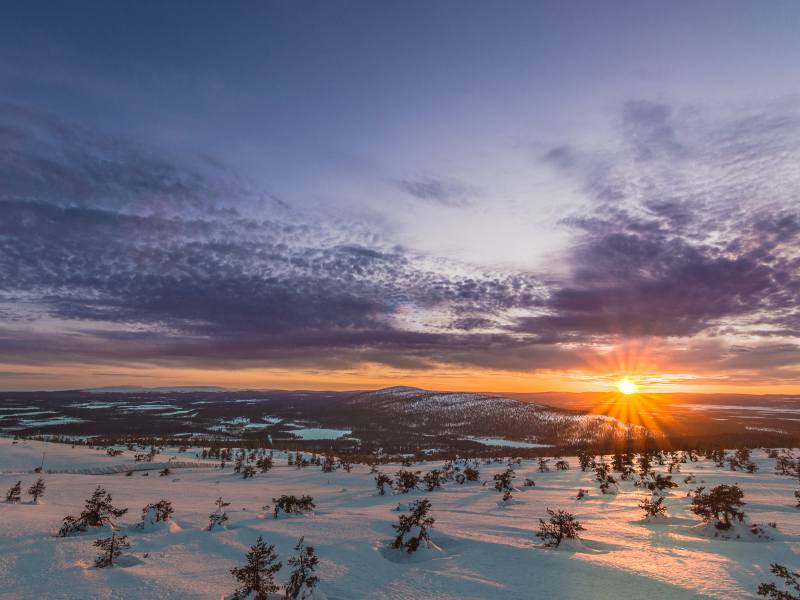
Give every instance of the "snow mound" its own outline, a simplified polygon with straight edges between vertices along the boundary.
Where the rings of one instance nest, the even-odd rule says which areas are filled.
[[[175,522],[170,519],[163,521],[157,521],[157,513],[155,509],[151,508],[145,516],[142,522],[133,526],[134,530],[141,532],[153,533],[166,531],[171,532],[181,531],[181,529]]]
[[[761,542],[774,541],[774,536],[769,533],[766,529],[757,525],[747,524],[732,523],[728,529],[719,529],[715,526],[720,522],[717,520],[713,520],[707,523],[702,523],[691,528],[694,533],[700,537],[713,539],[752,542]]]
[[[387,545],[378,547],[381,556],[390,562],[398,564],[414,564],[427,562],[438,559],[446,558],[444,551],[434,543],[430,542],[427,545],[423,544],[414,553],[409,553],[404,549],[394,549]]]
[[[560,544],[556,547],[550,547],[550,549],[562,551],[581,552],[589,552],[590,550],[583,544],[579,538],[567,539],[566,538],[561,540]]]

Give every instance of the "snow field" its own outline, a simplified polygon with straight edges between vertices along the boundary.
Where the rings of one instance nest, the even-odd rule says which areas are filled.
[[[43,474],[47,488],[38,505],[30,504],[24,491],[38,478],[33,474],[6,474],[7,469],[27,471],[39,464],[42,451],[55,458],[51,467],[78,469],[130,461],[129,452],[116,459],[96,450],[30,441],[23,445],[0,438],[0,492],[22,479],[23,501],[19,504],[0,503],[0,597],[7,599],[222,599],[237,588],[229,569],[244,565],[245,553],[260,535],[275,547],[285,568],[276,575],[281,584],[289,578],[287,560],[301,535],[317,550],[321,591],[331,600],[380,599],[570,599],[579,598],[636,599],[657,595],[663,598],[755,598],[758,583],[772,580],[768,566],[775,561],[797,571],[800,566],[800,516],[793,493],[799,487],[796,479],[772,474],[775,461],[756,450],[752,454],[761,471],[753,474],[716,469],[711,462],[688,463],[672,478],[680,484],[664,500],[669,518],[644,521],[638,502],[652,494],[621,480],[619,495],[601,495],[592,471],[580,472],[575,457],[566,457],[573,469],[539,474],[534,460],[515,469],[515,505],[497,506],[503,494],[494,491],[491,476],[507,469],[505,464],[480,465],[481,477],[488,485],[448,483],[444,490],[380,496],[367,466],[327,474],[312,466],[302,470],[286,466],[285,455],[276,454],[276,468],[245,481],[228,469],[178,469],[169,477],[125,475]],[[97,484],[109,491],[117,508],[130,508],[116,523],[131,544],[132,557],[112,569],[88,569],[97,553],[92,541],[109,534],[94,532],[62,539],[51,536],[66,515],[78,515]],[[688,489],[737,483],[744,490],[748,521],[760,524],[774,539],[770,541],[721,540],[701,536],[707,528],[689,510]],[[436,548],[418,557],[396,558],[385,551],[395,534],[397,504],[428,497],[436,523],[430,534]],[[547,508],[569,510],[586,529],[573,548],[547,549],[535,535]],[[317,507],[313,515],[273,517],[263,507],[282,494],[311,495]],[[137,529],[143,506],[164,499],[172,502],[174,526]],[[204,531],[219,496],[232,504],[226,509],[230,519],[223,530]],[[169,449],[158,456],[194,459],[194,454]],[[384,465],[381,470],[392,477],[400,465]],[[698,482],[686,486],[682,478],[692,472]],[[578,488],[588,489],[590,495],[575,501]],[[423,473],[442,464],[414,465]],[[526,477],[536,480],[535,488],[520,486]],[[777,530],[765,525],[774,520]]]

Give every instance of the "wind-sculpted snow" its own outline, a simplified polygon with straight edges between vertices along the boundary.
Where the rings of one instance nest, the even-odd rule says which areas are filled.
[[[430,435],[454,435],[462,437],[478,436],[501,437],[509,440],[558,444],[577,444],[617,438],[641,438],[652,434],[644,428],[624,423],[612,417],[565,410],[499,397],[470,393],[447,393],[400,387],[359,394],[342,402],[346,406],[357,407],[362,414],[380,417],[381,422],[425,432]]]

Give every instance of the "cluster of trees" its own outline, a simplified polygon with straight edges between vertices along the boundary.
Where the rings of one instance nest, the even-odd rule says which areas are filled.
[[[278,557],[273,545],[267,546],[261,535],[246,555],[247,563],[244,567],[231,569],[231,576],[242,585],[233,593],[236,600],[250,599],[255,600],[267,600],[268,594],[279,592],[280,587],[275,580],[275,574],[282,569],[283,564],[276,561]],[[319,578],[314,573],[318,563],[314,547],[304,544],[304,536],[293,549],[297,554],[287,559],[293,570],[288,582],[284,588],[284,597],[288,600],[303,600],[312,596],[314,590],[319,582]]]
[[[282,495],[278,498],[273,498],[272,501],[275,504],[274,509],[273,518],[277,519],[280,511],[290,515],[297,515],[307,513],[312,513],[316,506],[313,502],[313,497],[306,495],[298,498],[293,495]]]
[[[37,502],[39,498],[43,496],[46,486],[42,477],[39,477],[36,482],[27,489],[27,494],[32,497],[33,502]],[[16,503],[21,502],[22,482],[19,481],[7,491],[5,498],[5,502]]]

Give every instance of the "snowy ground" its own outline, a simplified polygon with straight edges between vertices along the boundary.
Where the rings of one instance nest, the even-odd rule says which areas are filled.
[[[327,474],[313,466],[299,471],[280,458],[272,472],[243,481],[229,469],[178,469],[170,477],[113,474],[105,475],[44,474],[47,487],[42,503],[34,505],[24,493],[22,504],[0,503],[0,597],[7,599],[222,599],[236,588],[229,569],[244,565],[244,554],[260,535],[277,549],[284,566],[277,579],[288,580],[287,559],[301,535],[317,549],[321,590],[331,599],[469,599],[478,598],[529,599],[755,598],[758,583],[771,580],[768,567],[773,561],[800,570],[800,515],[792,492],[799,488],[795,478],[773,475],[773,461],[757,450],[752,454],[761,471],[753,474],[717,469],[708,461],[686,464],[675,478],[681,485],[664,500],[670,517],[662,523],[645,523],[637,503],[650,494],[622,481],[619,496],[601,496],[593,473],[575,470],[539,473],[533,460],[516,469],[516,485],[529,476],[537,485],[515,493],[516,505],[499,507],[500,494],[477,484],[448,484],[445,490],[378,497],[368,466]],[[131,509],[117,524],[132,543],[133,556],[125,565],[101,570],[89,567],[96,553],[91,543],[102,535],[94,533],[63,539],[51,536],[67,514],[77,515],[97,485],[101,485],[114,497],[114,505]],[[701,537],[700,521],[688,509],[687,489],[735,482],[744,490],[748,520],[764,525],[775,541],[723,541]],[[37,475],[6,473],[36,468],[46,451],[45,469],[75,469],[131,463],[130,451],[116,459],[86,448],[34,442],[13,444],[0,438],[0,493],[21,479],[24,490],[36,480]],[[397,503],[428,497],[436,521],[432,539],[442,551],[427,553],[422,562],[394,562],[384,549],[393,537]],[[544,548],[535,534],[547,508],[569,509],[586,529],[577,551]],[[311,495],[318,508],[313,515],[274,520],[263,507],[280,494]],[[173,502],[175,526],[151,534],[131,530],[140,520],[143,506],[163,499]],[[218,496],[231,503],[227,530],[203,531]],[[192,452],[180,455],[168,449],[158,459],[196,460]],[[506,467],[497,464],[479,468],[485,481]],[[591,491],[580,501],[573,498],[579,487]],[[392,477],[399,466],[385,466],[382,470]],[[699,482],[682,484],[691,471]],[[423,472],[439,465],[415,466]],[[777,530],[765,525],[775,521]]]

